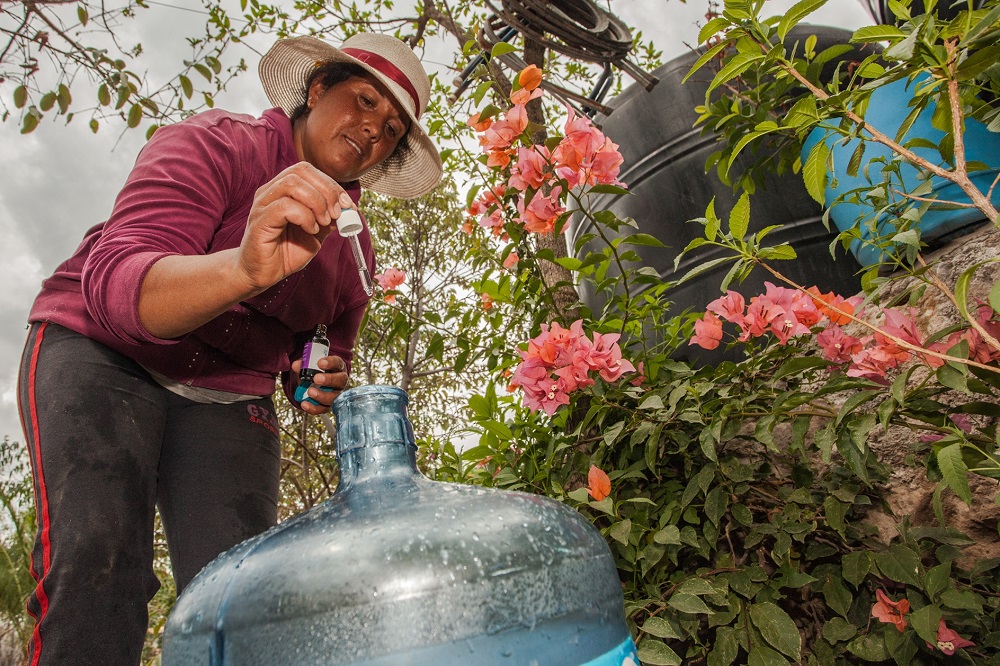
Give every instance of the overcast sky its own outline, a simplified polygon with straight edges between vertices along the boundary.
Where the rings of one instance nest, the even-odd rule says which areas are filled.
[[[47,118],[34,133],[21,136],[17,122],[0,123],[0,154],[4,163],[0,180],[0,229],[4,250],[0,270],[0,435],[23,441],[16,405],[16,375],[26,333],[26,316],[43,279],[76,248],[85,230],[105,219],[144,139],[142,132],[116,132],[109,126],[92,135],[83,117],[66,126],[62,119]],[[611,10],[633,29],[638,29],[664,53],[664,62],[694,46],[707,3],[703,0],[613,0]],[[187,50],[183,36],[199,34],[205,18],[197,13],[154,2],[148,10],[139,11],[139,19],[124,27],[146,51],[145,67],[171,69]],[[256,56],[251,52],[243,52],[251,68],[217,99],[217,107],[256,115],[268,106],[256,76]],[[810,20],[815,23],[852,28],[873,22],[859,0],[832,0]],[[768,0],[766,13],[779,14],[794,4],[793,0]],[[430,51],[425,64],[432,69],[451,59],[445,53],[436,64]],[[0,84],[0,94],[9,101],[13,86]],[[176,5],[201,6],[181,0],[174,0]],[[173,73],[151,71],[152,78]]]

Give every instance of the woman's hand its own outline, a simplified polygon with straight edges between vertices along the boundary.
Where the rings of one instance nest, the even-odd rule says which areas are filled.
[[[317,363],[321,372],[313,376],[312,383],[307,392],[307,397],[320,404],[313,404],[304,399],[300,403],[301,410],[314,415],[326,413],[334,400],[348,387],[349,377],[344,360],[338,356],[332,355],[320,358]],[[291,368],[297,376],[301,368],[301,359],[293,362]]]
[[[251,289],[263,291],[307,265],[319,251],[325,238],[332,232],[342,209],[354,207],[353,201],[338,183],[308,163],[301,162],[286,169],[257,190],[239,250],[239,268]]]
[[[221,314],[237,303],[259,294],[294,272],[303,269],[319,251],[324,240],[334,228],[333,222],[344,208],[354,207],[352,200],[340,185],[308,163],[299,163],[286,169],[256,192],[240,247],[204,255],[169,255],[157,261],[146,274],[139,295],[139,318],[146,330],[154,336],[166,339],[175,338],[190,332]]]

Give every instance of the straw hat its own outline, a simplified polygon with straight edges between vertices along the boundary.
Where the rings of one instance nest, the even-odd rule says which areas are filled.
[[[389,166],[384,162],[372,168],[359,179],[362,186],[387,195],[403,198],[413,198],[427,193],[437,185],[442,175],[441,159],[436,148],[419,123],[419,118],[426,108],[430,92],[429,80],[417,56],[405,43],[392,36],[375,33],[359,33],[348,38],[338,49],[317,38],[307,36],[281,39],[263,56],[259,64],[259,74],[265,93],[272,104],[282,108],[289,117],[304,100],[306,82],[313,68],[332,61],[355,64],[367,70],[385,85],[410,118],[410,128],[407,136],[411,149],[400,164]]]

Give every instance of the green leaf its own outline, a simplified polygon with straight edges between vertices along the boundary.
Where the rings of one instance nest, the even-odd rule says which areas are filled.
[[[847,618],[849,613],[852,601],[852,595],[838,576],[831,575],[826,577],[822,590],[822,592],[827,603],[833,610],[845,618]]]
[[[207,81],[211,82],[213,79],[213,71],[203,64],[199,63],[195,63],[193,66],[195,70],[199,72]]]
[[[677,590],[677,594],[688,594],[698,596],[718,594],[719,590],[714,587],[707,581],[701,578],[689,578],[680,585]]]
[[[130,128],[136,128],[140,123],[143,116],[143,110],[141,105],[137,104],[133,104],[128,113],[127,120],[127,126]]]
[[[638,648],[638,657],[641,663],[645,665],[656,666],[679,666],[682,662],[680,657],[671,648],[661,641],[650,639],[645,639],[640,644]]]
[[[27,92],[27,88],[23,85],[18,85],[13,92],[13,100],[16,108],[23,108],[27,102],[28,95]]]
[[[641,631],[659,638],[674,639],[683,639],[680,634],[671,623],[664,619],[659,617],[650,617],[642,624]]]
[[[186,76],[180,74],[179,80],[183,93],[186,98],[190,99],[193,95],[194,90],[193,85],[190,79]]]
[[[858,173],[866,147],[866,142],[860,141],[852,154],[847,167],[847,174],[852,177],[856,177]]]
[[[823,140],[812,147],[802,170],[803,181],[810,196],[821,205],[825,205],[825,191],[828,177],[827,166],[829,155],[829,148]]]
[[[682,83],[686,83],[688,79],[706,63],[712,60],[724,49],[728,46],[727,40],[721,40],[710,48],[703,54],[699,57],[689,70],[682,81]],[[711,24],[711,21],[706,27]]]
[[[834,617],[824,623],[822,627],[822,637],[832,644],[843,641],[847,641],[853,638],[857,633],[857,628],[852,624],[846,620],[840,617]]]
[[[588,503],[591,507],[611,516],[616,515],[612,498],[609,496],[599,501],[592,501]]]
[[[779,39],[783,42],[788,32],[804,18],[814,12],[825,4],[827,0],[801,0],[785,12],[779,24],[778,29]]]
[[[959,65],[957,73],[959,81],[971,79],[981,74],[987,69],[995,65],[1000,57],[1000,44],[994,44],[983,48],[974,52]]]
[[[832,363],[821,357],[812,357],[796,356],[784,362],[778,369],[773,376],[773,380],[776,381],[789,375],[797,374],[805,370],[829,367]]]
[[[925,577],[924,591],[933,600],[949,586],[951,574],[951,561],[947,561],[942,564],[936,566],[930,569]]]
[[[970,506],[973,502],[968,477],[968,469],[963,458],[961,443],[954,443],[943,448],[937,452],[936,459],[944,481],[953,492]]]
[[[892,658],[881,635],[877,633],[872,633],[860,636],[848,643],[848,651],[864,660],[874,662],[881,662]]]
[[[669,525],[653,534],[653,538],[654,542],[664,545],[681,545],[680,530],[674,525]]]
[[[612,525],[609,531],[609,535],[614,539],[624,545],[628,545],[628,542],[632,524],[630,519],[625,519]]]
[[[872,42],[879,42],[895,38],[905,38],[907,34],[897,27],[890,25],[864,26],[855,31],[851,38],[851,42],[856,43],[861,42],[865,43]]]
[[[909,622],[920,638],[934,645],[937,643],[937,632],[941,616],[941,610],[936,606],[932,605],[928,605],[909,613]]]
[[[677,282],[682,283],[694,277],[710,270],[720,265],[737,260],[737,257],[719,257],[700,264],[689,271]]]
[[[622,244],[626,244],[664,248],[667,247],[664,243],[657,238],[648,234],[642,233],[637,233],[624,238]]]
[[[727,626],[720,626],[716,631],[715,641],[711,651],[708,656],[707,662],[708,666],[728,666],[734,662],[738,655],[739,645],[735,627]]]
[[[728,62],[716,75],[706,91],[706,99],[711,91],[721,85],[728,82],[742,74],[748,69],[765,58],[764,53],[739,53],[730,59]]]
[[[789,662],[779,653],[764,645],[757,644],[752,647],[749,652],[748,666],[788,666]]]
[[[39,114],[29,112],[23,117],[22,126],[20,130],[20,134],[27,134],[33,131],[37,127],[39,120]]]
[[[852,552],[845,555],[842,559],[843,578],[857,589],[868,574],[871,568],[873,561],[872,554],[868,551],[861,550]]]
[[[89,14],[86,6],[83,2],[77,5],[77,10],[78,18],[81,27],[86,27],[89,20]]]
[[[649,394],[640,402],[638,408],[642,410],[653,409],[664,409],[664,404],[662,398],[656,394]]]
[[[499,56],[514,52],[517,50],[515,46],[507,42],[499,42],[493,46],[491,50],[491,58],[495,58]]]
[[[51,109],[55,104],[57,100],[56,93],[50,91],[43,95],[39,102],[39,108],[43,111],[47,111]]]
[[[749,612],[751,620],[766,642],[784,654],[796,660],[800,659],[801,651],[801,636],[797,627],[789,615],[778,606],[770,602],[761,602],[750,606]]]
[[[912,58],[917,42],[919,35],[919,31],[913,31],[908,36],[894,44],[883,52],[884,57],[889,60],[903,61]]]
[[[717,486],[710,491],[705,501],[705,513],[709,520],[715,525],[721,527],[720,520],[725,513],[728,507],[729,499],[728,494],[723,487]]]
[[[882,574],[894,581],[920,587],[922,575],[922,568],[918,554],[908,547],[901,544],[893,544],[889,549],[875,555],[875,562]]]
[[[685,613],[696,614],[711,614],[714,612],[698,597],[693,595],[674,593],[667,602],[668,605],[677,610]]]
[[[729,225],[731,235],[736,239],[742,239],[746,234],[749,227],[750,217],[750,209],[749,194],[745,191],[734,205],[730,214]]]

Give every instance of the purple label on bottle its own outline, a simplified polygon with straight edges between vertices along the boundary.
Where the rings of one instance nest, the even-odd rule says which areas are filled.
[[[308,341],[304,347],[303,356],[302,368],[319,371],[318,360],[329,355],[329,348],[325,345],[311,341]]]

